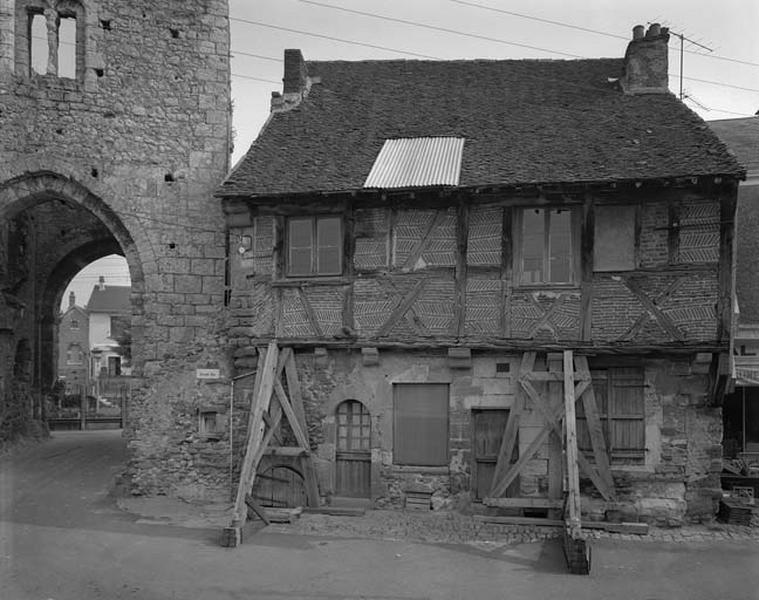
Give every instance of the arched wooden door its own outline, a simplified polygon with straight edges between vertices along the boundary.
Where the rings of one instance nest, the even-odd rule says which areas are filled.
[[[252,495],[263,507],[290,508],[307,506],[307,499],[303,477],[299,472],[287,465],[273,465],[257,475]]]
[[[371,453],[370,449],[371,433],[371,422],[369,412],[361,402],[354,400],[348,400],[341,403],[337,408],[336,415],[337,428],[336,433],[336,495],[351,497],[370,497],[371,493],[370,475],[371,471]]]

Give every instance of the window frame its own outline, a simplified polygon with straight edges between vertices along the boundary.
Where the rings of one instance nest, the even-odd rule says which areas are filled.
[[[60,0],[54,8],[44,0],[17,0],[14,11],[16,38],[14,42],[15,73],[28,79],[45,78],[72,82],[77,86],[84,82],[86,66],[86,13],[82,0]],[[46,27],[49,28],[51,20],[55,19],[55,32],[53,37],[47,35],[44,45],[46,60],[46,68],[44,73],[37,73],[33,67],[33,54],[32,23],[35,16],[41,16],[45,19]],[[73,19],[75,23],[74,71],[73,76],[61,75],[59,63],[61,56],[60,24],[62,19]],[[53,14],[48,12],[52,8]]]
[[[450,383],[431,382],[409,383],[402,382],[393,384],[393,440],[392,444],[394,465],[406,467],[431,468],[449,467],[450,463]],[[416,457],[403,455],[403,447],[398,445],[404,432],[402,428],[407,427],[413,428],[411,424],[400,425],[401,412],[398,408],[400,392],[402,388],[411,389],[412,386],[422,387],[440,386],[445,388],[444,400],[442,406],[444,414],[442,419],[443,423],[441,428],[442,438],[442,447],[439,451],[439,455],[432,459],[420,459]],[[429,452],[429,447],[424,449]]]
[[[344,258],[345,229],[342,216],[334,213],[326,213],[324,214],[290,216],[285,219],[284,230],[285,241],[284,246],[285,255],[284,266],[284,276],[289,279],[296,278],[311,278],[338,277],[343,275],[345,267]],[[310,268],[309,273],[292,273],[292,233],[291,224],[298,221],[311,221]],[[339,228],[335,247],[338,252],[338,267],[337,271],[320,272],[318,263],[319,257],[319,249],[323,247],[332,248],[332,245],[319,246],[319,221],[336,220]]]
[[[557,287],[562,288],[577,287],[581,279],[581,265],[580,260],[581,250],[580,241],[582,212],[578,204],[564,205],[540,204],[542,205],[519,206],[515,207],[512,231],[514,257],[513,284],[515,288]],[[524,213],[529,210],[544,210],[543,271],[545,276],[547,272],[550,279],[550,215],[552,211],[568,211],[570,215],[570,235],[569,280],[564,282],[553,282],[546,280],[538,282],[523,282],[524,270]]]
[[[66,352],[66,365],[84,365],[84,353],[82,349],[81,344],[72,342],[68,346]]]

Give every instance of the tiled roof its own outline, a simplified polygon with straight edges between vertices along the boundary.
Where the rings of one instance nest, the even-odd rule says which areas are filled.
[[[736,289],[740,314],[740,324],[759,324],[759,262],[756,258],[759,254],[759,185],[755,184],[739,187],[737,215],[737,246]],[[739,162],[747,168],[749,174],[759,175],[759,117],[710,121],[709,125],[736,155]]]
[[[759,175],[759,116],[754,117],[709,121],[708,124],[711,128],[736,156],[738,160],[747,170],[749,174],[754,173]]]
[[[86,308],[88,312],[107,313],[113,315],[126,315],[131,314],[131,306],[130,302],[131,286],[111,286],[107,285],[102,289],[97,285],[94,287]]]
[[[340,191],[361,189],[386,139],[421,137],[462,137],[465,141],[459,186],[510,185],[550,182],[598,182],[710,174],[743,176],[742,169],[707,125],[672,94],[624,95],[615,79],[622,75],[622,58],[560,61],[532,60],[489,61],[315,61],[305,63],[312,83],[308,96],[297,107],[273,114],[249,151],[217,192],[221,196],[262,196],[315,191]]]
[[[757,257],[759,253],[759,185],[749,185],[739,187],[737,214],[737,239],[736,290],[740,312],[740,323],[759,323],[759,261]]]

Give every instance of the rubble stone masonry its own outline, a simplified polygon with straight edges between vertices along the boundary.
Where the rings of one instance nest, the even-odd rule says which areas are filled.
[[[185,495],[221,493],[220,476],[202,448],[217,443],[206,438],[194,444],[199,425],[198,407],[214,403],[223,384],[207,384],[196,379],[196,367],[215,366],[227,375],[218,324],[224,304],[225,250],[224,220],[213,192],[226,173],[231,149],[231,120],[228,5],[227,0],[160,0],[112,1],[0,0],[0,275],[5,276],[0,311],[19,317],[0,319],[0,387],[5,394],[14,386],[14,358],[23,340],[32,348],[31,382],[43,394],[56,374],[39,366],[54,363],[54,325],[62,292],[71,277],[91,260],[116,252],[126,256],[132,280],[132,330],[135,373],[145,378],[129,404],[127,433],[134,492],[181,491]],[[75,75],[67,78],[56,54],[57,19],[69,17],[76,20]],[[41,13],[47,25],[47,39],[27,39],[29,19]],[[33,67],[40,45],[51,48],[45,75],[34,72]],[[23,226],[23,235],[12,235]]]

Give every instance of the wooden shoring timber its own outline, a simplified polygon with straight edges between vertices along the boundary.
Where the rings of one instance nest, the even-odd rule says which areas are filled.
[[[565,444],[567,495],[565,514],[565,519],[568,535],[572,538],[576,538],[581,534],[580,507],[580,496],[576,423],[574,388],[574,375],[572,351],[564,351],[563,356],[564,385],[565,431]]]
[[[301,459],[307,499],[310,507],[315,508],[319,506],[320,500],[318,489],[318,483],[315,468],[310,453],[310,444],[308,438],[308,431],[301,387],[297,371],[294,353],[290,352],[284,367],[288,390],[295,419],[304,435],[306,442],[304,446],[306,452]]]
[[[559,499],[563,498],[564,482],[563,455],[564,455],[563,436],[554,430],[548,436],[548,462],[547,466],[548,482],[548,496],[552,499]],[[546,397],[551,406],[558,407],[564,405],[563,392],[565,380],[550,382],[545,383]],[[546,360],[549,371],[566,377],[562,371],[562,355],[557,353],[549,353]],[[562,511],[550,510],[548,516],[552,518],[561,517]]]
[[[545,432],[546,439],[551,430],[555,431],[558,435],[563,436],[562,426],[561,424],[565,417],[565,411],[563,406],[552,409],[543,399],[528,380],[519,381],[527,394],[541,413],[546,421],[546,425],[541,433]],[[609,488],[601,477],[596,468],[585,458],[584,454],[578,452],[577,457],[577,462],[585,474],[589,477],[603,497],[608,501],[613,501],[613,491]]]
[[[527,464],[543,447],[553,431],[563,440],[564,434],[562,423],[565,418],[565,408],[563,402],[553,407],[540,395],[532,384],[532,381],[558,381],[559,376],[564,380],[563,367],[561,372],[534,372],[535,352],[524,352],[518,380],[519,384],[513,410],[506,425],[492,485],[489,496],[495,498],[503,496],[509,486],[518,476]],[[577,452],[577,462],[580,468],[591,480],[595,486],[607,501],[614,501],[615,497],[613,483],[599,418],[592,387],[592,382],[586,358],[581,357],[572,377],[575,404],[580,397],[590,409],[586,414],[590,420],[589,427],[595,431],[594,453],[598,447],[598,457],[595,465],[591,464],[582,452]],[[505,451],[515,445],[518,432],[519,415],[526,409],[528,398],[542,415],[545,421],[545,425],[525,450],[521,452],[516,462],[509,465],[510,454],[503,460]]]
[[[253,414],[249,420],[249,424],[245,456],[243,460],[233,514],[233,526],[239,526],[245,521],[247,512],[245,502],[245,498],[253,484],[258,464],[255,461],[260,446],[263,440],[265,424],[263,420],[263,413],[268,410],[272,395],[278,356],[277,342],[273,341],[268,344],[260,380],[257,376],[251,410]]]
[[[516,396],[505,427],[491,485],[490,496],[497,497],[502,495],[518,474],[518,470],[507,482],[503,481],[508,469],[513,452],[517,442],[520,418],[526,402],[523,392],[518,387]],[[532,371],[536,357],[536,352],[524,352],[519,371],[520,375]]]
[[[595,465],[601,478],[613,496],[614,485],[601,422],[593,388],[590,384],[582,395],[583,407],[590,436],[594,457]],[[587,359],[585,356],[578,356],[574,358],[576,373],[587,381],[592,381]]]
[[[292,348],[278,349],[276,341],[272,341],[266,350],[260,349],[259,369],[251,402],[246,450],[241,470],[234,510],[232,525],[225,529],[224,545],[235,546],[241,542],[241,528],[249,511],[268,521],[265,510],[255,502],[251,495],[261,460],[267,454],[297,457],[300,461],[306,487],[308,504],[316,508],[319,504],[318,486],[311,456],[302,395]],[[272,440],[280,442],[279,429],[283,418],[287,419],[298,443],[297,447],[271,446]],[[284,373],[287,383],[287,392],[281,382]]]

